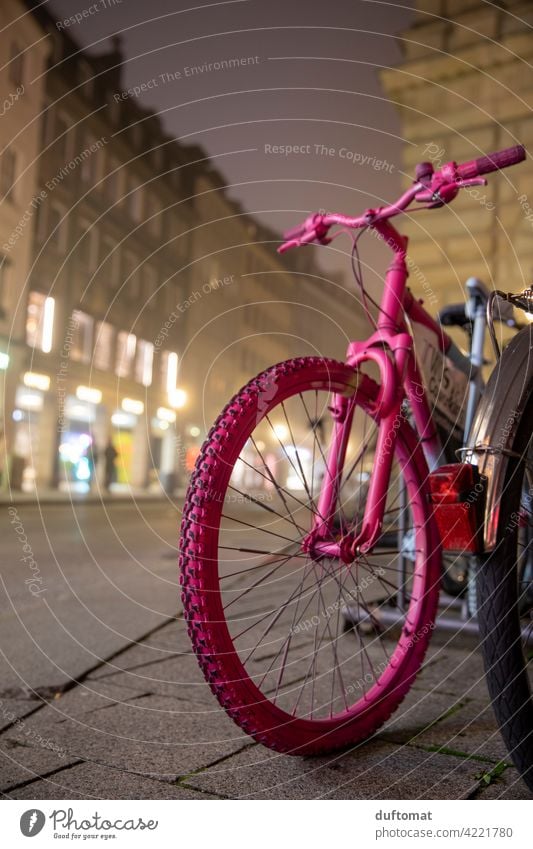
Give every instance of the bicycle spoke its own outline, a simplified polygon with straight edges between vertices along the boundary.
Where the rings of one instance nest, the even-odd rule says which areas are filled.
[[[264,681],[268,674],[272,669],[276,660],[279,656],[285,645],[290,635],[290,630],[289,633],[285,639],[272,659],[271,663],[266,671],[263,676],[259,685],[258,686],[260,687]],[[300,616],[303,616],[312,602],[314,598],[317,594],[317,588],[303,610]]]
[[[295,452],[302,479],[303,484],[310,501],[312,501],[312,498],[303,469],[298,451],[296,447],[296,441],[294,438],[293,432],[286,411],[285,406],[283,402],[281,402],[281,406],[283,410],[284,415]],[[317,509],[315,504],[315,513]]]
[[[251,440],[268,473],[271,483],[273,484],[289,515],[291,522],[299,532],[304,534],[307,532],[299,526],[298,526],[288,505],[285,496],[283,488],[278,485],[271,472],[269,467],[258,448],[257,448],[255,440],[251,436]]]
[[[318,506],[321,487],[332,484],[336,493],[331,536],[323,526],[323,542],[333,542],[361,521],[367,490],[367,469],[377,460],[371,453],[377,430],[376,423],[358,403],[349,419],[357,438],[349,440],[345,464],[336,470],[327,466],[334,419],[327,423],[328,440],[318,418],[331,403],[331,392],[321,397],[315,388],[306,393],[297,390],[265,415],[247,437],[245,448],[241,448],[238,474],[226,488],[237,496],[238,503],[261,507],[259,523],[226,508],[218,541],[219,558],[224,556],[229,567],[225,576],[221,569],[220,582],[225,585],[223,604],[230,635],[242,665],[259,691],[293,718],[328,719],[352,709],[374,685],[391,661],[390,638],[396,625],[380,627],[380,612],[396,598],[401,580],[409,586],[423,549],[412,547],[407,573],[397,565],[402,543],[398,516],[410,508],[399,504],[394,476],[383,496],[382,536],[370,553],[348,565],[329,555],[310,556],[301,546],[316,521],[324,521]],[[360,626],[353,628],[356,640],[343,632],[345,606],[352,608]],[[358,682],[354,697],[348,684],[353,679],[354,667]],[[265,502],[257,492],[272,492]],[[409,603],[418,601],[409,595]]]
[[[287,601],[282,604],[280,608],[276,611],[269,610],[259,621],[253,623],[233,638],[235,641],[241,637],[250,630],[262,622],[270,615],[274,612],[274,617],[254,648],[252,654],[256,650],[264,638],[269,632],[289,604],[293,601],[295,597],[299,597],[303,591],[303,585],[306,575],[305,569],[306,571],[308,564],[304,565],[304,573],[298,589],[293,592]],[[243,663],[246,663],[250,656],[249,654]]]
[[[236,518],[223,513],[222,512],[221,517],[230,521],[233,521],[243,525],[249,528],[257,531],[257,526],[251,524],[241,519]],[[290,543],[294,545],[295,540],[272,531],[268,530],[261,526],[261,532],[266,533]]]
[[[255,498],[255,497],[243,492],[230,484],[228,484],[228,488],[239,495],[246,500],[249,500],[258,505],[272,514],[285,521],[287,521],[287,517],[265,504],[260,500]],[[296,528],[301,533],[305,534],[306,532],[303,528],[299,528],[294,522]]]
[[[290,555],[276,565],[272,570],[265,575],[259,578],[248,587],[244,590],[235,598],[230,601],[224,608],[225,611],[232,605],[238,601],[267,579],[277,571],[290,559]]]

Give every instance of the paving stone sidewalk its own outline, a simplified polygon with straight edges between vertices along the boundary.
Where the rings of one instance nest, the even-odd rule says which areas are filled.
[[[472,644],[462,645],[456,640],[432,645],[422,672],[399,710],[372,740],[349,751],[319,758],[281,756],[253,742],[228,719],[206,686],[190,649],[183,620],[178,619],[162,625],[138,643],[121,650],[69,688],[53,693],[46,702],[15,691],[0,701],[1,790],[5,799],[251,799],[528,799],[528,792],[506,754],[488,704],[480,657]]]

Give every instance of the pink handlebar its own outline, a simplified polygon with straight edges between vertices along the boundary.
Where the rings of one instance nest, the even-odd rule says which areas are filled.
[[[523,146],[517,145],[462,164],[457,166],[457,176],[462,180],[474,178],[478,176],[508,167],[523,161],[526,157],[526,152]]]
[[[376,226],[376,222],[385,220],[399,214],[409,207],[413,200],[426,203],[428,208],[444,205],[454,199],[460,188],[486,182],[480,179],[476,181],[481,175],[505,168],[523,161],[526,157],[524,146],[518,145],[459,165],[452,162],[446,164],[440,170],[433,173],[432,166],[428,164],[427,173],[421,175],[417,168],[417,178],[414,184],[392,205],[366,211],[362,216],[354,217],[331,213],[310,215],[304,222],[284,234],[286,241],[277,249],[281,253],[292,248],[315,242],[327,245],[332,239],[327,235],[331,226],[336,225],[353,229],[370,226]]]

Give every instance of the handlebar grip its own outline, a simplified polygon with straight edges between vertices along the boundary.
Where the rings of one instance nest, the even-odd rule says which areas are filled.
[[[521,145],[517,145],[462,164],[457,166],[457,174],[460,179],[470,179],[488,173],[505,168],[523,161],[526,157],[526,153],[525,148]]]

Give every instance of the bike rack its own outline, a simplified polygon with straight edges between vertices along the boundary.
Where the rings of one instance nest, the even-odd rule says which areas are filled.
[[[390,599],[385,599],[380,602],[376,600],[376,607],[369,613],[362,614],[354,605],[345,605],[341,610],[346,629],[356,626],[360,626],[377,630],[386,630],[395,626],[403,625],[405,615],[401,608],[390,606]],[[478,625],[476,617],[468,614],[467,600],[443,594],[439,606],[445,610],[436,617],[435,630],[478,637]],[[522,628],[522,637],[526,648],[533,648],[533,627],[529,625]],[[455,617],[448,614],[449,609],[457,611],[459,615]]]

